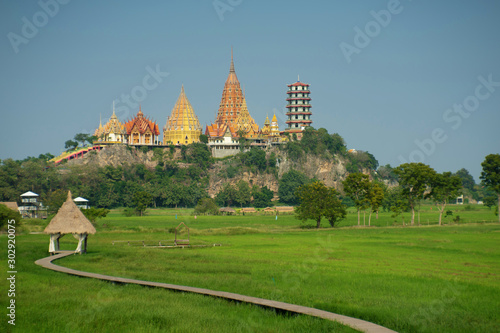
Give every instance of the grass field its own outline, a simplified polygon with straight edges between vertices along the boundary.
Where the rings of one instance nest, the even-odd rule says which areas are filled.
[[[339,229],[323,228],[319,230],[300,228],[300,222],[292,216],[232,216],[216,217],[198,216],[196,220],[189,210],[151,210],[148,216],[125,218],[117,210],[98,222],[98,234],[89,237],[89,254],[61,259],[57,264],[81,270],[125,277],[221,290],[308,306],[368,320],[401,332],[500,332],[500,321],[497,314],[500,307],[500,224],[492,222],[496,217],[486,209],[464,211],[464,207],[453,206],[454,214],[462,216],[459,224],[436,226],[437,213],[424,206],[420,215],[421,226],[403,228],[400,216],[396,222],[385,212],[376,220],[372,216],[372,228],[353,228],[357,223],[357,215],[351,212]],[[17,235],[17,318],[15,332],[86,332],[91,331],[172,332],[318,332],[327,331],[352,332],[353,330],[338,324],[305,316],[277,314],[269,310],[208,297],[135,286],[120,286],[93,280],[69,276],[38,267],[32,262],[47,255],[48,235]],[[132,246],[121,243],[111,244],[116,240],[143,240],[152,245],[161,240],[173,239],[172,229],[182,221],[190,227],[191,243],[201,245],[221,244],[223,246],[186,249],[172,249]],[[62,249],[74,249],[77,243],[70,235],[61,239]],[[6,245],[0,249],[2,267],[6,267]],[[0,327],[3,332],[11,329],[4,318]],[[25,228],[33,230],[44,228],[35,222]],[[6,279],[1,279],[0,290],[7,290]],[[6,236],[1,234],[2,244],[6,243]],[[7,300],[2,296],[2,309]]]

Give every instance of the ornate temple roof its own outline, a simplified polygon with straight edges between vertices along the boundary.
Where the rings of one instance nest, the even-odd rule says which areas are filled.
[[[184,87],[182,86],[180,95],[172,111],[171,115],[167,118],[167,122],[164,128],[164,131],[183,130],[202,130],[200,123],[190,103],[185,94]]]
[[[243,94],[237,77],[234,69],[233,52],[231,48],[231,62],[229,74],[225,83],[222,96],[221,101],[215,123],[220,124],[225,124],[234,125],[237,117],[239,115],[243,101]]]
[[[205,131],[205,135],[206,135],[213,138],[214,137],[223,137],[225,133],[229,130],[231,134],[232,137],[238,137],[237,131],[236,131],[235,127],[232,126],[227,124],[219,124],[215,124],[207,125]]]
[[[245,97],[244,96],[240,112],[235,121],[235,129],[237,133],[240,130],[244,131],[246,138],[257,136],[259,131],[259,127],[251,116],[248,110]]]
[[[127,134],[130,135],[133,129],[136,128],[142,134],[146,133],[149,130],[152,134],[156,135],[160,135],[159,127],[157,123],[145,117],[140,107],[139,111],[135,117],[124,124],[125,128]]]

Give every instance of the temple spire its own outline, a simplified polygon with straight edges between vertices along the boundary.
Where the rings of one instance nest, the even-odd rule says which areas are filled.
[[[298,74],[298,78],[297,82],[300,82],[300,76]]]
[[[113,99],[113,116],[115,116],[115,102]]]
[[[233,48],[231,45],[231,59],[230,72],[235,72],[233,58]]]

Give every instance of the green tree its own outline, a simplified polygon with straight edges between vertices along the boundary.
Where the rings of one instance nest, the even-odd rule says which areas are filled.
[[[369,176],[361,173],[352,173],[343,181],[344,191],[353,201],[357,209],[358,219],[358,227],[360,224],[360,213],[361,209],[366,209],[370,204],[370,199],[369,195],[370,189],[370,183]]]
[[[134,193],[133,198],[133,206],[138,214],[138,215],[143,216],[143,215],[146,210],[150,205],[152,200],[152,198],[151,194],[145,191],[138,191]]]
[[[376,212],[377,216],[377,220],[378,218],[378,214],[380,206],[381,206],[384,199],[384,191],[382,187],[378,183],[372,182],[371,184],[370,182],[370,187],[368,195],[368,198],[370,207],[369,222],[369,226],[371,226],[371,216],[373,212]]]
[[[200,214],[217,215],[219,214],[219,208],[216,204],[215,200],[211,198],[204,198],[199,200],[194,210],[195,215],[196,214]]]
[[[460,190],[462,186],[462,181],[459,176],[450,174],[452,172],[445,172],[441,174],[437,172],[433,178],[432,178],[430,186],[431,186],[431,191],[428,196],[432,198],[435,202],[439,212],[439,225],[443,224],[442,223],[442,215],[446,206],[450,199],[455,198],[460,194]]]
[[[474,191],[475,181],[471,174],[464,168],[463,168],[459,170],[454,174],[457,176],[461,179],[461,183],[464,188],[469,190],[470,192]]]
[[[253,206],[257,208],[264,208],[269,206],[273,206],[271,201],[274,196],[274,193],[265,186],[259,189],[259,188],[254,185],[256,188],[252,190],[252,195],[254,199],[253,202]]]
[[[346,207],[342,204],[337,191],[333,188],[328,187],[319,181],[315,181],[315,182],[303,185],[298,188],[295,195],[300,199],[300,205],[295,208],[296,218],[304,222],[309,219],[316,221],[316,227],[319,229],[322,217],[327,219],[332,227],[334,227],[336,223],[346,217]]]
[[[98,219],[106,217],[109,212],[109,210],[104,208],[98,208],[90,207],[92,208],[85,209],[81,209],[82,213],[87,217],[87,219],[93,223],[95,223]]]
[[[284,174],[279,181],[279,187],[278,192],[281,202],[292,205],[296,205],[300,202],[295,194],[297,189],[301,186],[310,182],[310,179],[302,173],[298,171],[294,170],[290,170]]]
[[[15,222],[16,228],[20,226],[21,220],[21,216],[19,212],[11,209],[6,206],[2,204],[0,204],[0,230],[8,223],[6,222],[13,219],[17,222]]]
[[[498,206],[497,205],[498,211],[499,221],[500,223],[500,154],[491,154],[486,156],[485,160],[481,164],[483,169],[481,173],[480,179],[482,180],[482,184],[487,187],[493,191],[497,194]]]
[[[237,184],[237,190],[235,198],[235,201],[242,207],[250,202],[251,198],[251,189],[247,182],[240,180]]]
[[[226,183],[221,190],[217,193],[216,197],[216,201],[218,205],[223,206],[231,206],[236,196],[237,191],[235,187],[228,183]]]
[[[204,134],[200,134],[199,138],[200,142],[207,144],[208,142],[208,136]]]
[[[423,197],[424,193],[430,185],[435,173],[434,169],[429,166],[422,163],[404,163],[393,170],[399,176],[399,184],[402,190],[401,193],[406,200],[412,212],[411,221],[411,225],[414,225],[415,213],[415,207],[420,204],[420,202]]]
[[[89,134],[81,133],[79,133],[74,136],[74,140],[81,143],[82,146],[85,146],[85,142],[89,139]]]
[[[59,189],[58,189],[48,193],[45,200],[43,201],[44,203],[47,207],[48,214],[55,214],[66,200],[68,195],[68,194],[67,190]]]
[[[67,140],[65,143],[65,148],[66,150],[70,150],[74,149],[78,146],[78,142],[71,140]]]

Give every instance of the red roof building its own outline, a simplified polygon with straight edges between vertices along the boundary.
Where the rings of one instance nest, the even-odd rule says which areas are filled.
[[[157,123],[145,117],[140,108],[140,110],[135,117],[124,124],[128,137],[128,144],[137,145],[151,145],[158,144],[158,137],[160,133],[159,127]]]

